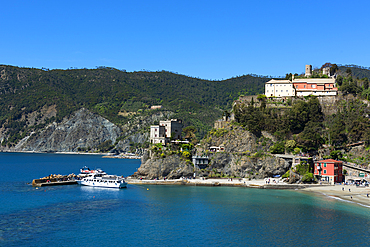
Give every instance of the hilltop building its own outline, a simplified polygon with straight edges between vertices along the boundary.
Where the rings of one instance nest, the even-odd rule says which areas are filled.
[[[335,85],[335,78],[301,78],[295,79],[293,75],[292,80],[275,80],[273,79],[265,83],[265,93],[266,97],[281,97],[304,96],[312,95],[319,96],[336,96],[338,92],[338,89]],[[312,75],[312,65],[306,65],[305,76],[308,77]],[[330,67],[324,68],[324,72],[330,74]]]
[[[152,125],[150,128],[150,142],[153,144],[161,143],[165,145],[171,141],[171,138],[176,139],[181,139],[182,130],[183,126],[182,124],[182,120],[178,119],[170,119],[172,120],[161,121],[160,120],[159,125]]]
[[[312,65],[306,65],[305,68],[305,76],[308,77],[312,76]]]

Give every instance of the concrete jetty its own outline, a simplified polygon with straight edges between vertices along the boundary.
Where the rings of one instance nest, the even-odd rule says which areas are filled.
[[[38,179],[34,179],[32,182],[32,186],[37,187],[49,186],[66,185],[77,184],[77,182],[75,179],[76,175],[72,174],[68,175],[49,175],[49,176]]]

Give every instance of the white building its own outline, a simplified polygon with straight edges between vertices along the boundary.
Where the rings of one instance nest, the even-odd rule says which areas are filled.
[[[266,97],[280,97],[303,96],[313,95],[318,96],[334,96],[338,94],[338,89],[335,85],[335,78],[302,78],[300,79],[293,79],[292,81],[288,80],[275,80],[273,79],[265,83],[265,93]]]
[[[161,143],[165,145],[166,144],[165,127],[163,126],[156,125],[152,125],[150,128],[150,140],[152,144],[154,144]]]
[[[290,97],[295,96],[295,89],[291,81],[289,80],[275,80],[273,79],[265,83],[265,95],[268,97]]]

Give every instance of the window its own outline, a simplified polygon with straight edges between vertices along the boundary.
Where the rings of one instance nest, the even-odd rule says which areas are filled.
[[[288,92],[288,90],[285,91]]]
[[[278,92],[278,90],[275,91]]]
[[[283,92],[283,90],[280,91]]]
[[[324,170],[324,174],[326,174],[326,170]]]
[[[326,167],[326,163],[324,163],[324,167]]]
[[[269,90],[266,91],[269,92]]]
[[[306,85],[304,85],[304,88],[306,88]]]

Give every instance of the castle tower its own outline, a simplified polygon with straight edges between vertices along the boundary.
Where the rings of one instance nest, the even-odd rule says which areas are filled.
[[[312,76],[312,65],[306,65],[305,68],[305,76],[308,77]]]

